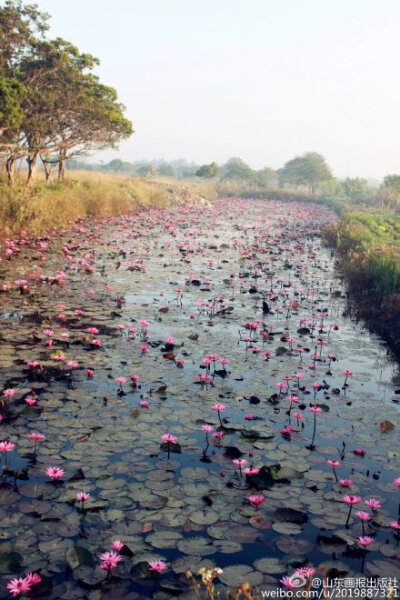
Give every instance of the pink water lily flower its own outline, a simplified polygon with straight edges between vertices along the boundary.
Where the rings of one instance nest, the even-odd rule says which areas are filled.
[[[111,543],[111,546],[114,551],[120,552],[125,546],[125,545],[122,541],[118,540],[116,540]]]
[[[37,400],[37,398],[31,397],[26,397],[24,400],[26,404],[30,407],[32,407],[36,404]]]
[[[44,435],[39,433],[33,433],[28,435],[28,438],[34,441],[40,441],[46,439]]]
[[[85,330],[92,335],[97,335],[99,332],[98,328],[94,327],[89,327]]]
[[[55,467],[48,467],[45,472],[48,477],[52,480],[56,480],[61,478],[65,475],[65,471],[61,468]]]
[[[67,364],[68,368],[72,370],[74,369],[78,369],[79,367],[79,363],[76,361],[68,361]]]
[[[42,578],[39,573],[28,573],[25,578],[25,579],[31,586],[37,585],[42,582]]]
[[[7,453],[13,451],[15,448],[15,444],[11,442],[7,441],[1,441],[0,444],[0,452],[4,452]]]
[[[109,551],[102,553],[99,557],[100,561],[103,562],[112,562],[117,564],[123,560],[123,559],[117,552],[113,551]]]
[[[204,424],[201,429],[207,433],[211,433],[209,432],[213,431],[213,427],[212,426],[208,424]]]
[[[248,467],[243,470],[243,471],[246,475],[250,476],[259,474],[260,470],[259,468],[252,467]]]
[[[294,589],[298,587],[298,585],[295,580],[291,577],[290,576],[286,576],[279,580],[282,585],[288,589]]]
[[[281,429],[280,433],[285,437],[290,438],[293,430],[292,431],[292,427],[289,425],[288,425]]]
[[[233,459],[232,462],[237,466],[242,467],[248,464],[248,461],[245,459],[240,458],[236,459]]]
[[[347,529],[349,526],[349,521],[351,513],[353,506],[361,502],[362,502],[362,498],[358,496],[351,495],[351,496],[347,495],[342,498],[342,501],[349,505],[349,510],[346,521],[345,526]]]
[[[362,498],[358,496],[352,496],[347,495],[342,498],[342,501],[349,505],[355,505],[361,502],[362,500]]]
[[[342,487],[349,487],[353,484],[353,480],[351,479],[341,479],[340,478],[339,483]]]
[[[370,508],[373,510],[375,510],[379,508],[381,508],[381,503],[379,500],[373,498],[365,500],[365,504]]]
[[[361,536],[357,538],[357,540],[358,544],[362,546],[364,549],[366,548],[374,542],[374,540],[372,537],[368,536]]]
[[[31,591],[31,585],[26,578],[16,578],[11,580],[6,586],[9,591],[11,595],[15,597],[23,593]]]
[[[178,441],[178,437],[168,433],[162,435],[162,441],[166,442],[167,443],[175,443]]]
[[[77,500],[82,502],[83,503],[89,499],[90,495],[91,494],[83,491],[80,492],[78,492],[76,498]]]
[[[251,504],[255,506],[258,511],[259,506],[264,502],[265,498],[262,494],[256,494],[249,496],[249,498],[248,499]]]
[[[354,513],[359,519],[363,521],[367,521],[371,519],[371,515],[365,511],[358,511]]]
[[[167,563],[161,560],[157,560],[159,561],[149,561],[148,565],[150,570],[160,574],[166,571],[168,567]]]
[[[99,556],[100,562],[101,560],[100,568],[107,571],[107,578],[113,569],[114,570],[123,559],[118,553],[113,551],[109,551],[104,553]]]

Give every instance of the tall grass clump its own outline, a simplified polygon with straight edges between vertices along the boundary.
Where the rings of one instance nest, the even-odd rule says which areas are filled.
[[[324,234],[328,244],[337,248],[340,265],[348,281],[353,313],[367,323],[369,327],[387,339],[396,354],[400,356],[400,222],[394,215],[388,212],[377,213],[352,213],[326,227]]]

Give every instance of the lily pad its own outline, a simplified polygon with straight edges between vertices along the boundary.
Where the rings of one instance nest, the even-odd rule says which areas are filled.
[[[185,554],[188,554],[198,556],[206,556],[214,554],[217,552],[217,548],[213,545],[212,541],[207,538],[195,536],[178,541],[178,549]]]
[[[93,558],[90,552],[85,548],[77,545],[67,550],[65,555],[66,561],[72,570],[73,570],[81,566],[92,566],[94,563]]]
[[[289,536],[284,536],[275,541],[277,546],[282,552],[288,554],[297,555],[308,554],[312,549],[313,545],[309,540],[303,539],[298,540],[293,538]]]
[[[182,539],[183,536],[179,532],[169,531],[160,531],[147,536],[146,541],[151,544],[154,548],[161,549],[166,549],[173,548],[177,546],[177,541]]]
[[[263,575],[258,571],[254,571],[250,566],[246,565],[232,565],[223,569],[223,573],[219,575],[219,578],[223,583],[231,588],[236,587],[246,582],[250,583],[250,585],[255,586],[261,584],[263,580]]]
[[[262,558],[254,561],[254,567],[263,573],[272,574],[284,573],[287,569],[285,564],[281,560],[277,558]]]
[[[189,517],[191,521],[197,524],[202,525],[209,525],[213,524],[218,520],[219,516],[215,511],[207,509],[201,509],[203,510],[198,510],[191,513]]]
[[[279,508],[274,511],[274,522],[278,522],[298,524],[299,525],[303,524],[308,521],[308,517],[307,513],[303,512],[290,508]]]
[[[13,551],[8,552],[0,552],[0,573],[6,574],[9,573],[13,574],[18,573],[21,567],[21,563],[22,559],[21,555]]]

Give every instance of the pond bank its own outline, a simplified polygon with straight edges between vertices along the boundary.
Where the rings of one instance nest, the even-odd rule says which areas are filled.
[[[387,212],[378,213],[351,213],[324,228],[324,237],[329,245],[337,249],[338,264],[346,279],[348,285],[350,310],[355,317],[361,320],[373,331],[379,334],[387,341],[399,361],[400,359],[400,221],[394,214]]]

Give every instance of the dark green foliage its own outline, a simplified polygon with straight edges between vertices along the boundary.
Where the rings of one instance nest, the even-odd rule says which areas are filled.
[[[213,163],[203,165],[200,167],[196,173],[196,176],[201,177],[207,178],[211,178],[216,177],[219,173],[220,170],[218,166],[215,162],[211,162]]]
[[[328,244],[338,248],[341,266],[347,277],[355,314],[366,321],[370,327],[388,339],[395,351],[400,355],[400,223],[398,218],[387,212],[377,213],[351,213],[326,228],[325,237]]]

